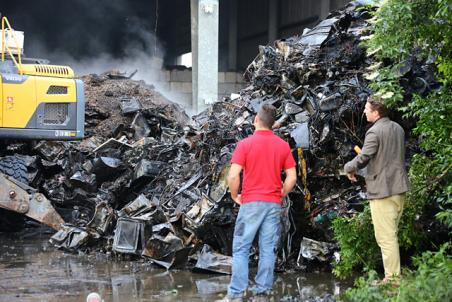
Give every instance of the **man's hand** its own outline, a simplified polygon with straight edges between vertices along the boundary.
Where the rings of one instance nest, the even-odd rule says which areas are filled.
[[[227,180],[229,189],[231,196],[231,197],[234,201],[235,202],[240,205],[241,203],[241,195],[239,194],[240,178],[240,174],[242,170],[242,166],[238,165],[239,164],[232,163],[230,168],[229,171]]]
[[[241,194],[236,195],[238,196],[233,197],[231,193],[231,197],[236,204],[241,205]]]
[[[289,194],[292,190],[295,185],[297,179],[296,170],[294,166],[293,168],[285,169],[286,176],[281,191],[281,200]]]
[[[286,194],[284,188],[281,188],[281,202],[282,202],[284,198],[288,196],[287,192]]]
[[[355,172],[350,172],[352,173],[347,173],[347,175],[348,179],[352,182],[357,182],[357,180]]]
[[[281,192],[281,198],[280,199],[281,203],[282,203],[284,199],[287,195],[288,194],[284,194],[284,191],[282,187]]]

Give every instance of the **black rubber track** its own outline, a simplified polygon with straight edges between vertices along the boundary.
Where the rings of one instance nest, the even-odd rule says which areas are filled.
[[[28,185],[29,183],[27,169],[23,160],[15,156],[5,156],[7,157],[0,158],[0,172],[15,179],[15,180],[19,181]]]

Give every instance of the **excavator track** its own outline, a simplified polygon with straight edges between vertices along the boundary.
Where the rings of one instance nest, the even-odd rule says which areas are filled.
[[[25,165],[24,161],[16,156],[6,156],[8,157],[1,158],[0,161],[0,173],[2,173],[13,178],[18,181],[28,185],[29,184],[28,173],[27,169]]]

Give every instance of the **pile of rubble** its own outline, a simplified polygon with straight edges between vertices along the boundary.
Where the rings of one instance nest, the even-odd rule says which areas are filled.
[[[237,142],[253,133],[252,119],[262,103],[272,103],[278,110],[278,119],[274,131],[291,145],[298,164],[299,181],[295,189],[284,202],[282,219],[284,227],[279,254],[280,269],[289,263],[301,267],[311,260],[329,262],[336,249],[335,245],[320,241],[331,241],[331,236],[325,224],[336,216],[352,215],[361,209],[365,195],[363,185],[351,185],[341,171],[344,163],[355,155],[352,147],[361,144],[367,125],[362,113],[367,96],[371,93],[364,78],[372,61],[359,44],[366,31],[370,16],[367,7],[357,10],[358,2],[352,2],[345,9],[331,13],[328,18],[300,36],[278,41],[272,46],[261,46],[258,55],[244,73],[250,84],[234,99],[221,100],[190,120],[178,106],[165,100],[151,87],[117,73],[84,76],[87,97],[86,120],[87,138],[80,143],[54,142],[41,142],[30,151],[33,156],[22,156],[29,168],[30,182],[49,198],[67,223],[51,240],[55,246],[68,250],[99,251],[143,257],[167,268],[183,267],[192,262],[199,269],[226,273],[230,271],[233,228],[238,209],[227,192],[226,177],[231,156]],[[414,73],[428,71],[414,68],[405,77],[428,77]]]
[[[153,86],[149,85],[142,81],[135,81],[130,79],[134,74],[127,76],[117,71],[110,71],[100,75],[93,74],[82,77],[85,86],[86,106],[85,110],[86,112],[85,137],[96,137],[103,140],[113,137],[119,137],[125,127],[135,127],[140,124],[143,114],[147,118],[152,114],[161,115],[167,120],[175,121],[183,126],[189,122],[189,118],[184,112],[181,107],[169,101],[156,91]],[[147,129],[143,129],[143,133],[134,133],[127,139],[137,140],[140,138],[148,135]],[[135,130],[130,131],[125,131],[127,135]],[[151,122],[150,127],[156,124]],[[138,116],[134,114],[139,112]]]

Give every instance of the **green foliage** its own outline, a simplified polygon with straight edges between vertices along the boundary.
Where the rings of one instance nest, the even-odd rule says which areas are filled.
[[[351,276],[353,270],[363,267],[365,271],[375,269],[381,260],[381,253],[375,239],[372,221],[370,211],[370,207],[366,205],[365,210],[354,217],[348,218],[338,218],[333,221],[332,225],[335,239],[339,244],[341,257],[340,261],[333,264],[334,266],[333,273],[340,278],[345,278]],[[399,226],[399,232],[398,237],[401,250],[415,250],[420,246],[420,242],[424,239],[424,235],[415,228],[416,221],[425,205],[425,200],[419,200],[413,199],[408,195],[404,208],[402,217]]]
[[[407,106],[406,116],[416,117],[418,121],[415,129],[413,129],[414,134],[421,136],[421,147],[426,151],[437,151],[439,156],[450,155],[452,150],[451,139],[452,121],[451,117],[452,111],[452,89],[448,85],[442,87],[442,89],[434,92],[424,98],[419,96],[415,96],[412,101]],[[447,160],[447,158],[438,159],[442,161]]]
[[[452,289],[450,285],[452,284],[452,257],[446,252],[451,249],[449,245],[445,245],[437,252],[424,252],[421,257],[415,258],[414,263],[418,270],[410,273],[406,281],[402,282],[398,299],[400,301],[452,301]]]
[[[402,0],[394,0],[390,1],[384,1],[375,14],[372,26],[373,34],[370,39],[363,42],[368,48],[368,53],[375,54],[376,59],[382,62],[385,60],[390,62],[373,72],[368,78],[371,82],[370,86],[376,95],[380,96],[386,101],[389,106],[393,106],[403,101],[403,91],[399,84],[400,72],[400,68],[416,48],[421,48],[423,44],[419,37],[426,32],[425,27],[420,25],[426,22],[425,16],[434,14],[435,10],[435,1],[423,0],[414,0],[410,1]]]
[[[388,1],[393,4],[383,3],[376,12],[372,27],[373,27],[374,34],[370,40],[366,44],[368,47],[370,53],[375,53],[379,59],[389,58],[393,58],[394,60],[401,61],[407,58],[410,54],[412,46],[412,39],[413,33],[405,30],[400,30],[400,25],[404,23],[404,27],[413,27],[412,8],[410,4],[403,0],[398,0],[394,1]]]
[[[399,71],[401,64],[396,65],[384,67],[377,70],[367,77],[372,80],[369,86],[374,91],[376,95],[385,100],[388,106],[393,106],[399,103],[403,100],[403,91],[399,84],[400,73]]]
[[[379,9],[375,12],[374,23],[372,27],[374,34],[366,43],[369,53],[374,53],[380,64],[376,64],[369,78],[371,81],[370,86],[376,94],[382,97],[390,107],[396,108],[405,113],[405,117],[414,118],[418,121],[412,133],[419,137],[420,145],[422,152],[415,155],[411,162],[410,177],[412,187],[408,202],[415,205],[418,214],[422,214],[424,205],[432,204],[443,210],[435,216],[449,228],[452,224],[451,201],[451,185],[452,175],[451,171],[452,135],[452,13],[450,0],[391,0],[383,2]],[[399,71],[408,57],[415,52],[419,59],[428,59],[435,62],[437,69],[436,80],[441,84],[441,88],[433,91],[428,96],[406,95],[398,82],[400,75]],[[387,63],[384,67],[383,61]]]
[[[443,58],[441,68],[449,73],[439,75],[443,85],[439,90],[433,92],[426,97],[414,96],[412,101],[404,108],[406,116],[417,118],[416,126],[413,130],[413,133],[419,136],[420,143],[423,153],[416,154],[411,161],[410,178],[412,185],[411,202],[417,202],[422,199],[425,204],[433,204],[438,206],[442,211],[435,216],[446,226],[452,230],[451,192],[452,194],[452,156],[452,79],[452,67],[452,58],[449,59],[447,64]]]
[[[421,50],[421,54],[424,58],[430,57],[437,61],[440,71],[450,73],[452,67],[449,60],[444,61],[444,58],[451,57],[451,46],[452,27],[450,7],[446,0],[392,0],[384,1],[375,14],[372,29],[374,33],[370,38],[362,43],[368,47],[368,53],[375,55],[376,59],[382,62],[386,60],[386,65],[383,65],[372,73],[368,79],[372,81],[370,87],[391,106],[399,104],[403,101],[403,92],[398,82],[400,75],[399,69],[412,54],[414,49]]]
[[[360,267],[369,268],[374,268],[380,256],[380,252],[375,240],[372,222],[371,221],[370,209],[368,205],[366,205],[365,210],[352,218],[338,218],[333,221],[333,228],[334,236],[340,246],[341,254],[340,262],[334,263],[333,273],[340,278],[345,278],[351,275],[353,269]]]
[[[435,215],[444,225],[450,229],[452,229],[452,203],[451,198],[452,188],[450,168],[450,160],[447,160],[440,155],[429,157],[422,154],[415,154],[411,160],[410,177],[413,189],[409,195],[408,202],[410,204],[418,204],[417,208],[414,211],[422,214],[424,206],[429,205],[431,206],[436,205],[441,210]]]
[[[413,49],[420,47],[425,50],[425,55],[430,55],[446,47],[451,44],[443,45],[446,35],[451,33],[451,29],[450,8],[447,0],[387,0],[382,2],[381,6],[376,11],[372,28],[374,33],[371,39],[366,44],[370,53],[375,53],[379,60],[390,59],[396,62],[401,62],[408,58],[411,54]],[[450,35],[447,39],[450,43]]]
[[[436,301],[440,302],[452,300],[452,289],[449,284],[452,284],[452,259],[450,255],[450,245],[444,244],[438,252],[424,252],[421,257],[415,258],[414,263],[417,268],[415,271],[408,271],[401,281],[399,289],[395,289],[388,285],[382,285],[378,286],[374,285],[378,276],[373,270],[368,274],[367,278],[361,277],[355,282],[356,288],[349,289],[340,299],[341,301],[354,302],[360,302],[395,301],[399,302],[418,301]]]
[[[381,5],[375,12],[371,21],[373,34],[364,42],[368,49],[368,54],[378,61],[371,68],[367,78],[374,93],[382,98],[388,106],[403,112],[405,117],[415,119],[417,123],[412,133],[417,136],[422,150],[411,159],[409,175],[412,186],[408,195],[399,230],[399,242],[402,249],[418,250],[426,236],[416,228],[416,223],[427,207],[438,210],[435,217],[452,230],[452,200],[451,196],[452,188],[451,156],[452,152],[452,42],[452,12],[450,0],[381,0]],[[370,220],[370,216],[367,210],[363,213],[350,219],[340,218],[333,222],[333,231],[341,249],[342,260],[335,265],[334,272],[337,276],[344,277],[350,274],[353,269],[359,267],[374,268],[380,252],[376,247]],[[436,67],[435,77],[442,88],[433,91],[428,95],[408,95],[398,83],[402,75],[400,71],[409,57],[414,53],[418,60],[425,59],[435,63]]]
[[[415,227],[418,221],[421,213],[426,205],[426,200],[414,198],[412,193],[407,193],[406,199],[401,219],[399,225],[399,230],[398,235],[400,250],[403,251],[410,251],[415,253],[418,252],[422,242],[425,240],[425,234]]]
[[[419,43],[423,48],[425,56],[431,56],[437,59],[437,64],[439,72],[444,76],[449,77],[449,82],[452,74],[452,66],[451,62],[452,54],[452,19],[451,4],[450,0],[436,0],[432,1],[422,0],[424,1],[416,0],[419,2],[426,2],[424,5],[425,13],[423,16],[423,20],[418,24],[419,30]]]
[[[355,288],[351,288],[346,291],[338,300],[348,302],[367,302],[388,301],[390,297],[394,296],[393,290],[388,286],[378,286],[374,285],[379,281],[378,274],[372,270],[368,272],[366,277],[360,277],[355,280]]]

